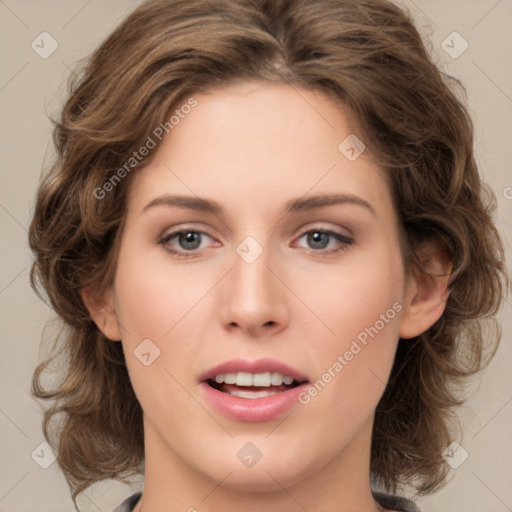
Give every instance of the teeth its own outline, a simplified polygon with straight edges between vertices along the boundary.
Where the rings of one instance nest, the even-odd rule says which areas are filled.
[[[283,384],[287,385],[291,385],[294,381],[293,377],[283,375],[277,372],[269,373],[271,372],[257,373],[239,372],[237,373],[233,373],[219,374],[215,376],[215,382],[219,384],[223,383],[230,384],[235,384],[238,386],[252,386],[261,387],[278,386]]]
[[[283,382],[284,377],[281,374],[273,372],[271,378],[271,384],[274,385],[281,385]]]
[[[253,399],[270,396],[278,393],[274,391],[263,391],[255,392],[239,390],[233,390],[228,393],[231,395],[243,398]]]
[[[252,374],[244,372],[238,372],[236,375],[236,385],[239,386],[252,386],[253,382],[253,378]]]
[[[221,382],[221,383],[223,382],[227,384],[235,384],[236,382],[236,374],[225,374],[224,376],[223,374],[223,379]]]
[[[270,386],[271,382],[271,374],[268,372],[264,373],[254,374],[252,376],[252,385],[255,386],[267,387]]]

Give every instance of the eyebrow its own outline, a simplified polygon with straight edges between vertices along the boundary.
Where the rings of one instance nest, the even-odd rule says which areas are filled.
[[[222,213],[222,209],[219,204],[214,201],[198,197],[173,195],[166,194],[157,197],[152,200],[143,208],[143,212],[151,208],[158,206],[176,206],[178,207],[220,215]]]
[[[322,194],[313,196],[294,199],[287,202],[284,209],[284,213],[300,212],[340,204],[351,204],[363,207],[370,211],[375,216],[376,212],[372,205],[365,200],[357,196],[350,194]],[[173,206],[220,215],[222,214],[222,207],[215,201],[198,197],[174,195],[165,194],[157,197],[152,200],[143,208],[143,212],[151,208],[158,206]]]
[[[351,204],[363,207],[369,210],[375,216],[376,212],[372,205],[365,200],[357,196],[350,194],[323,194],[291,200],[286,203],[285,212],[296,212],[303,211],[340,204]]]

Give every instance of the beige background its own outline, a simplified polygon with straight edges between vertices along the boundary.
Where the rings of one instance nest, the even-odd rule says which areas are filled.
[[[52,316],[50,310],[35,297],[28,284],[28,272],[31,258],[26,239],[35,190],[45,153],[51,156],[51,125],[45,113],[54,113],[62,101],[69,67],[90,52],[136,4],[135,0],[93,1],[77,0],[0,0],[0,40],[2,51],[0,82],[2,165],[0,176],[1,263],[0,270],[1,353],[0,362],[0,512],[61,512],[74,510],[66,483],[55,463],[44,470],[35,460],[48,461],[48,452],[38,446],[43,440],[39,407],[29,394],[31,374],[38,360],[38,346],[44,323]],[[443,69],[461,79],[466,86],[476,129],[478,159],[484,176],[494,189],[499,201],[498,224],[505,238],[509,261],[512,218],[512,66],[512,0],[494,0],[401,0],[415,16],[437,62]],[[466,461],[450,474],[450,483],[439,493],[419,501],[423,512],[512,512],[512,387],[511,298],[503,312],[503,342],[494,361],[474,389],[474,396],[461,413],[465,434],[458,440],[469,455]],[[84,511],[109,511],[132,490],[117,483],[105,482],[88,490],[79,501]],[[454,60],[440,45],[455,30],[470,44],[466,51]],[[44,60],[30,46],[44,30],[58,42],[58,49]],[[460,51],[462,40],[448,38],[448,44]],[[134,482],[134,490],[143,484]]]

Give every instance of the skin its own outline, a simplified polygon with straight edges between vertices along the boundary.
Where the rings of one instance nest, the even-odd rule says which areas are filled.
[[[322,93],[276,84],[243,83],[196,96],[198,104],[165,138],[152,162],[133,176],[114,286],[94,304],[88,291],[83,295],[98,326],[109,339],[122,341],[132,385],[143,409],[146,458],[144,496],[135,511],[213,511],[378,511],[383,510],[372,498],[369,479],[370,444],[374,411],[387,383],[399,337],[410,338],[426,330],[443,314],[447,280],[406,280],[398,240],[398,220],[383,172],[365,159],[365,153],[351,163],[337,147],[354,130],[347,109]],[[328,370],[362,330],[372,325],[396,302],[403,308],[307,405],[295,404],[290,415],[258,424],[231,420],[212,408],[199,387],[199,375],[213,366],[234,358],[253,360],[269,356],[296,368],[314,382]],[[285,214],[285,202],[310,195],[335,193],[355,195],[370,204],[373,210],[351,202]],[[220,215],[171,205],[145,206],[163,193],[216,200],[223,210]],[[180,229],[206,233],[191,258],[179,258],[166,249],[186,252],[177,237],[161,245],[159,238]],[[235,250],[248,234],[254,238],[264,251],[253,263],[246,263]],[[329,237],[326,249],[313,245],[307,231],[330,230],[354,240],[350,245]],[[148,337],[161,351],[150,366],[143,365],[133,352]],[[250,470],[235,455],[249,441],[258,447],[263,456]],[[448,271],[444,258],[433,256],[428,267],[440,271]]]

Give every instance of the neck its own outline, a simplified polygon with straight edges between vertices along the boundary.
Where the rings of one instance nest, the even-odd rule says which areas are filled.
[[[255,466],[247,471],[237,466],[223,473],[206,475],[179,457],[163,440],[148,421],[144,418],[145,442],[145,481],[143,495],[133,512],[181,511],[196,512],[234,511],[259,512],[266,509],[275,512],[305,511],[325,512],[329,511],[346,512],[355,510],[367,512],[381,512],[385,510],[376,503],[371,492],[369,474],[370,447],[373,416],[343,450],[300,475],[290,473],[291,477],[286,479],[276,470]],[[250,483],[240,479],[240,473],[251,477]]]

